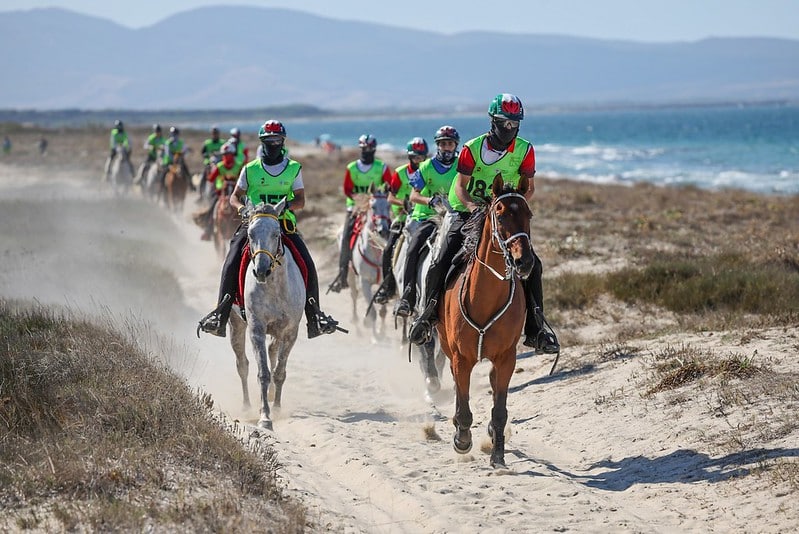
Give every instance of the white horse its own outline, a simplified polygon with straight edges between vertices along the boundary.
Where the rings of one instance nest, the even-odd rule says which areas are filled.
[[[359,294],[362,294],[367,306],[372,302],[373,294],[373,286],[380,285],[382,273],[382,254],[387,242],[390,230],[390,206],[388,202],[387,194],[383,189],[372,186],[368,194],[356,199],[357,207],[361,213],[362,226],[352,250],[351,270],[348,275],[348,281],[351,289],[353,321],[357,321],[357,302]],[[377,313],[373,306],[364,319],[364,325],[372,328],[373,341],[378,339]],[[380,332],[384,332],[386,309],[385,305],[381,305],[380,309],[381,325]]]
[[[121,145],[116,145],[115,150],[115,156],[110,171],[110,179],[112,186],[115,195],[126,194],[132,185],[133,179],[132,166],[129,157],[128,151]]]
[[[426,275],[433,258],[437,255],[454,215],[447,216],[447,203],[433,220],[439,228],[428,238],[426,246],[421,250],[422,258],[418,265],[415,282],[417,297],[414,315],[421,313],[424,305],[423,301],[426,287]],[[425,379],[427,401],[433,402],[432,396],[440,390],[445,364],[447,359],[441,348],[435,332],[430,341],[414,349],[414,344],[409,344],[409,351],[417,352],[420,368]],[[413,229],[413,223],[409,222],[403,230],[403,235],[393,262],[393,272],[401,294],[405,282],[404,271],[410,238],[410,233]],[[402,333],[402,345],[408,343],[407,334],[407,319],[403,318]]]
[[[251,208],[248,221],[248,235],[251,260],[245,281],[244,300],[247,319],[246,323],[239,313],[231,313],[231,344],[236,356],[237,370],[241,380],[245,409],[250,407],[247,379],[249,364],[245,351],[245,330],[248,334],[257,360],[261,399],[260,415],[258,426],[271,430],[272,422],[268,400],[270,381],[274,383],[274,397],[273,408],[280,409],[282,388],[286,378],[286,365],[290,352],[296,341],[306,299],[305,285],[301,272],[290,251],[284,246],[281,235],[281,224],[278,218],[286,203],[285,199],[276,205],[260,204]],[[270,339],[267,351],[267,335]]]

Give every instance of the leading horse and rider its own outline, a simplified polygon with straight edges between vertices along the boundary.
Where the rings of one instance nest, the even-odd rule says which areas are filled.
[[[285,197],[284,209],[277,216],[283,229],[283,238],[292,251],[296,251],[299,263],[303,264],[307,273],[305,311],[308,339],[314,338],[322,334],[332,334],[338,330],[343,331],[332,317],[322,312],[319,306],[318,277],[314,263],[300,234],[297,230],[295,211],[305,207],[305,193],[300,163],[287,157],[285,147],[286,129],[280,121],[268,120],[261,127],[258,135],[263,147],[263,157],[247,163],[242,170],[229,203],[236,209],[242,220],[247,221],[250,208],[242,202],[246,199],[250,205],[269,204],[279,204]],[[234,302],[241,293],[239,278],[244,250],[247,244],[247,229],[245,221],[232,236],[228,253],[222,268],[220,288],[217,307],[200,321],[198,329],[216,336],[225,337],[227,324]]]

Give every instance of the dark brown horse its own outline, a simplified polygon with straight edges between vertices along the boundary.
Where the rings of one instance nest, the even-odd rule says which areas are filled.
[[[504,185],[501,177],[497,176],[492,185],[493,199],[487,208],[479,237],[466,268],[447,288],[438,311],[441,319],[437,326],[442,349],[450,359],[450,366],[455,385],[456,407],[453,422],[456,428],[453,443],[456,453],[467,454],[472,448],[471,428],[473,417],[469,404],[470,380],[473,368],[483,358],[491,361],[490,381],[493,394],[493,407],[487,433],[492,437],[491,466],[505,468],[504,451],[504,430],[507,420],[506,406],[509,383],[515,368],[517,344],[525,322],[525,298],[520,277],[528,276],[535,264],[529,234],[532,214],[524,195],[527,191],[527,180],[522,179],[519,189]],[[470,246],[468,237],[465,246]]]
[[[228,244],[240,222],[238,216],[233,208],[230,204],[230,198],[235,186],[235,180],[226,180],[215,207],[214,213],[212,214],[214,227],[213,233],[214,245],[222,260],[226,257]]]
[[[165,198],[168,209],[176,213],[181,213],[189,185],[190,176],[186,171],[183,161],[183,155],[178,153],[173,156],[173,162],[169,164],[164,183],[165,185]]]

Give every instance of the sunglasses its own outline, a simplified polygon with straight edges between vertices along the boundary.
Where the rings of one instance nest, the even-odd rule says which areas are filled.
[[[516,120],[505,119],[499,118],[495,118],[494,121],[498,126],[507,129],[515,129],[520,127],[520,121]]]

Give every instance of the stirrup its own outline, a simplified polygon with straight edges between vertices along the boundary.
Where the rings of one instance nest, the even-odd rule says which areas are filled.
[[[219,337],[226,337],[226,324],[222,322],[222,319],[220,314],[214,311],[208,316],[207,316],[200,321],[197,330],[197,336],[200,337],[199,335],[200,331]]]
[[[412,313],[412,308],[409,302],[404,298],[400,298],[397,302],[394,309],[394,314],[400,317],[409,317]]]
[[[376,304],[386,304],[390,297],[389,293],[382,285],[375,294],[373,299]]]

